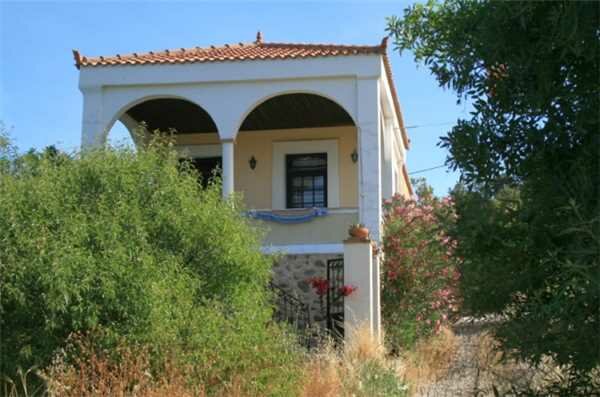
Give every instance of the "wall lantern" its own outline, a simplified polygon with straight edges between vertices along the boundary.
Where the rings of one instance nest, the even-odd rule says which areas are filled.
[[[256,158],[253,156],[252,156],[249,161],[250,168],[253,170],[256,168],[257,162]]]
[[[353,163],[357,163],[358,159],[358,154],[356,149],[354,149],[354,150],[351,154],[351,156],[350,156]]]

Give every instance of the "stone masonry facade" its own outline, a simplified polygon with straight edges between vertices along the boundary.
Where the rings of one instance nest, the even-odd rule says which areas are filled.
[[[325,295],[322,302],[310,284],[309,279],[315,277],[327,278],[327,261],[331,259],[336,259],[343,258],[343,254],[300,254],[298,255],[287,255],[277,258],[273,267],[273,282],[290,294],[296,297],[302,302],[308,305],[310,310],[311,319],[314,325],[319,325],[325,328],[325,315],[326,299]]]

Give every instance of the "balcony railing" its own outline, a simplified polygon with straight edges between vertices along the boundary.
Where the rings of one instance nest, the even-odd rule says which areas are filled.
[[[274,319],[279,322],[286,322],[298,329],[309,328],[311,324],[310,311],[309,306],[302,302],[296,297],[292,295],[279,286],[270,281],[269,287],[273,293],[275,302],[274,301],[275,307]]]

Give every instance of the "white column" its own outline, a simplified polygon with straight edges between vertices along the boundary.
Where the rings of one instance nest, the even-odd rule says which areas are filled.
[[[226,198],[230,196],[234,191],[234,140],[221,140],[222,146],[222,165],[223,169],[222,180],[222,187],[223,197]]]
[[[350,238],[344,241],[344,284],[356,287],[356,289],[351,295],[344,298],[344,325],[345,339],[348,340],[352,339],[354,332],[360,327],[367,327],[371,335],[376,335],[375,330],[375,314],[376,306],[374,300],[374,286],[375,286],[372,249],[372,242],[369,240],[362,240],[354,238]]]
[[[379,242],[381,234],[382,200],[380,153],[381,148],[380,135],[379,81],[375,78],[358,79],[357,88],[359,151],[359,222],[364,224],[371,231],[371,237],[375,242]]]
[[[106,138],[108,133],[104,124],[103,115],[102,91],[100,87],[83,89],[83,111],[82,124],[81,147],[83,150],[101,147],[106,143]]]
[[[385,117],[383,126],[382,127],[383,137],[382,144],[383,148],[382,153],[382,193],[383,199],[390,198],[395,193],[394,178],[393,174],[394,172],[393,149],[393,131],[394,133],[393,124],[393,119],[390,117]]]
[[[373,297],[373,328],[374,334],[377,340],[381,340],[382,333],[381,318],[381,279],[380,266],[382,258],[381,257],[376,250],[373,250],[372,264],[372,279],[373,287],[372,291]]]

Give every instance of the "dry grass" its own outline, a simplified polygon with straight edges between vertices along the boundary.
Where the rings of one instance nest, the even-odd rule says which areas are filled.
[[[317,353],[310,358],[305,368],[300,394],[303,397],[329,397],[348,396],[359,397],[392,396],[404,395],[404,390],[395,373],[392,362],[388,360],[384,346],[373,337],[367,327],[359,327],[352,332],[353,336],[348,343],[344,345],[342,350],[336,349],[332,343],[328,343]],[[388,394],[391,389],[393,393]]]
[[[343,383],[342,381],[343,371],[339,354],[335,350],[331,343],[327,343],[322,349],[309,360],[304,370],[301,389],[300,396],[305,397],[321,396],[324,397],[336,397],[342,395]]]
[[[357,364],[367,361],[377,362],[383,364],[387,362],[385,346],[373,336],[368,328],[369,327],[361,326],[351,331],[352,336],[348,342],[344,345],[343,357],[344,361]]]
[[[189,382],[189,374],[167,361],[164,367],[159,375],[152,375],[148,363],[147,354],[139,352],[135,355],[127,353],[117,363],[107,356],[95,354],[77,361],[74,365],[67,365],[61,360],[55,360],[54,364],[45,371],[35,371],[35,367],[27,371],[19,371],[15,380],[6,378],[0,391],[0,396],[14,397],[122,397],[206,397],[207,394],[202,386],[195,385]],[[237,376],[230,383],[221,385],[220,390],[216,392],[215,397],[251,397],[243,391],[244,382]]]
[[[400,372],[404,379],[410,386],[410,395],[421,396],[460,396],[533,395],[550,395],[554,396],[571,395],[600,396],[600,368],[587,374],[592,384],[581,383],[581,379],[573,379],[574,374],[571,368],[558,366],[550,357],[544,357],[538,365],[518,359],[517,355],[513,355],[503,352],[499,343],[494,337],[490,329],[477,324],[470,326],[462,326],[456,330],[456,335],[448,330],[440,335],[418,345],[413,351],[405,353],[399,362]]]
[[[43,371],[31,370],[21,374],[23,387],[8,383],[9,388],[0,393],[9,397],[36,397],[41,396],[92,397],[150,397],[175,396],[179,397],[206,396],[206,390],[196,381],[191,370],[166,359],[160,368],[156,368],[156,360],[151,360],[148,350],[122,347],[108,351],[96,348],[91,342],[82,339],[75,342],[76,350],[71,350],[56,358],[52,364]],[[303,397],[352,397],[405,396],[405,389],[396,374],[393,362],[388,359],[383,345],[376,340],[364,326],[353,331],[353,338],[341,349],[330,340],[317,352],[307,355],[304,364],[300,367],[301,379],[296,395]],[[210,387],[211,395],[218,397],[246,397],[246,380],[234,375],[231,381],[226,384],[216,384]],[[29,385],[37,383],[42,386],[34,391],[24,389]],[[262,395],[273,394],[266,389]]]
[[[484,331],[478,338],[478,348],[476,354],[476,365],[480,372],[480,390],[490,390],[495,389],[497,393],[504,394],[516,391],[531,391],[543,394],[555,387],[567,387],[571,369],[567,366],[559,366],[550,356],[544,356],[539,363],[535,365],[518,359],[504,353],[499,349],[500,345],[490,332]],[[590,371],[590,376],[596,384],[600,384],[600,368]]]
[[[87,396],[122,396],[149,397],[172,396],[190,397],[194,396],[205,397],[204,388],[190,382],[191,372],[188,368],[177,365],[171,360],[165,358],[161,368],[152,368],[149,352],[145,349],[134,349],[127,347],[119,347],[113,353],[93,348],[92,344],[80,339],[75,345],[78,351],[77,357],[74,362],[66,363],[64,356],[56,358],[51,366],[39,375],[45,380],[48,396],[80,397]]]
[[[436,381],[446,376],[453,360],[455,359],[458,348],[458,339],[452,330],[448,328],[442,328],[440,333],[420,342],[410,351],[404,353],[398,364],[398,371],[400,376],[410,387],[411,392],[428,384]]]
[[[17,371],[16,377],[13,379],[6,377],[0,379],[0,395],[7,397],[18,397],[22,396],[29,397],[33,397],[42,396],[44,393],[44,388],[43,381],[38,375],[35,366],[25,371],[19,368]]]

